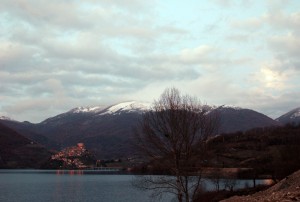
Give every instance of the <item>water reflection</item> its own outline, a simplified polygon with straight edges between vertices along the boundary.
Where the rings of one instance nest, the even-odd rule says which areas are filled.
[[[19,202],[41,202],[39,201],[48,202],[77,202],[100,201],[107,201],[122,202],[135,201],[152,202],[151,198],[148,198],[148,193],[142,192],[131,186],[131,182],[133,177],[132,175],[92,174],[86,174],[85,171],[79,170],[30,170],[0,170],[0,201]],[[169,198],[163,201],[170,201]]]
[[[56,170],[56,175],[66,175],[64,174],[73,175],[83,175],[84,173],[84,171],[82,170]]]
[[[103,174],[98,171],[80,170],[0,170],[0,201],[19,202],[54,202],[52,201],[61,202],[109,201],[119,202],[138,201],[149,202],[154,201],[147,196],[152,193],[148,192],[143,192],[137,189],[132,186],[133,175],[129,175],[111,174],[111,172]],[[252,180],[237,180],[237,188],[252,185]],[[214,190],[214,185],[207,179],[205,184],[207,190]],[[267,184],[272,183],[272,180],[257,180],[255,185],[262,184]],[[164,201],[170,201],[175,197],[172,195],[167,195]]]
[[[264,179],[262,184],[267,185],[271,185],[275,183],[274,180],[270,179]]]

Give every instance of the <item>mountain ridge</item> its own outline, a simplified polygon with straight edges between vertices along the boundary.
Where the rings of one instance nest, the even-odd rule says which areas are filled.
[[[149,103],[134,101],[128,101],[106,106],[101,105],[95,106],[74,108],[66,112],[49,118],[39,123],[35,124],[27,122],[20,122],[0,121],[5,122],[11,127],[15,129],[19,132],[26,131],[27,137],[39,142],[38,138],[44,137],[44,144],[49,148],[59,150],[72,145],[82,142],[88,147],[93,149],[99,158],[110,158],[131,156],[134,152],[130,145],[133,129],[141,118],[142,114],[151,108]],[[245,131],[252,128],[262,127],[277,126],[281,124],[261,113],[248,109],[244,109],[240,107],[224,105],[222,106],[205,106],[210,113],[214,111],[220,114],[221,120],[221,124],[220,133],[228,133],[238,131]],[[48,144],[49,140],[56,144]]]
[[[39,124],[46,121],[46,120],[51,119],[55,117],[64,116],[71,113],[80,113],[78,114],[92,113],[96,114],[98,113],[103,114],[107,114],[103,112],[110,109],[108,108],[113,108],[117,106],[121,106],[124,104],[128,104],[129,102],[129,105],[133,103],[136,104],[144,105],[144,109],[150,109],[152,103],[148,102],[144,102],[133,100],[129,101],[126,101],[117,103],[110,105],[99,105],[81,106],[73,108],[65,112],[63,112],[59,114],[52,117],[49,117],[35,124],[37,124]],[[229,105],[225,104],[220,106],[214,105],[202,105],[208,107],[212,110],[214,110],[218,108],[220,108],[227,109],[225,108],[240,110],[251,110],[256,111],[254,110],[249,108],[245,108],[233,105]],[[277,118],[270,118],[278,121],[279,118],[291,112],[291,111],[298,110],[298,114],[297,117],[300,116],[300,107],[298,107],[284,114]],[[0,116],[0,120],[6,120],[11,121],[22,122],[13,119],[7,116]],[[28,121],[22,121],[27,123],[34,124],[33,122]],[[116,110],[114,111],[118,111],[120,110]],[[262,114],[264,113],[258,112]],[[146,111],[145,110],[141,110],[144,111]]]
[[[151,103],[135,101],[124,101],[126,102],[122,102],[111,105],[106,106],[102,105],[91,106],[85,107],[77,107],[67,112],[71,113],[92,113],[102,115],[110,113],[115,113],[121,111],[145,111],[149,109],[151,104]]]
[[[284,124],[291,123],[299,124],[300,122],[300,107],[296,108],[295,108],[282,115],[276,119],[275,120],[279,121],[279,122]]]

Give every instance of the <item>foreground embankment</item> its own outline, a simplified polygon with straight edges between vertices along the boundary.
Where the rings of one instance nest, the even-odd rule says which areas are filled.
[[[254,201],[261,202],[265,202],[269,201],[272,202],[293,201],[300,201],[300,170],[290,175],[279,182],[268,189],[267,190],[258,192],[252,195],[242,196],[235,196],[225,200],[222,201],[224,202],[250,202]]]

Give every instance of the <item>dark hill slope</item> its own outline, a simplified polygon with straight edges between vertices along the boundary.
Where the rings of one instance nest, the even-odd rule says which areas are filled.
[[[0,168],[39,168],[41,164],[51,156],[50,152],[49,152],[43,147],[39,145],[24,137],[15,131],[0,123]]]
[[[1,120],[0,118],[0,123],[1,123],[10,128],[14,130],[23,136],[35,142],[45,146],[45,147],[49,149],[57,150],[59,149],[59,145],[54,141],[46,137],[38,131],[38,125],[40,124],[35,124],[25,121],[26,122],[21,122],[10,120]]]
[[[133,127],[135,126],[140,116],[140,114],[133,112],[129,112],[127,113],[123,113],[112,115],[101,115],[89,114],[89,116],[77,114],[71,114],[68,116],[68,120],[62,119],[54,119],[45,123],[41,123],[39,126],[39,132],[48,138],[60,144],[62,148],[68,147],[77,144],[78,142],[82,142],[96,154],[98,158],[114,158],[127,157],[133,154],[130,142]]]
[[[240,131],[245,131],[254,128],[267,127],[274,126],[278,126],[281,124],[280,123],[261,113],[254,111],[254,110],[238,108],[234,107],[228,107],[224,106],[226,107],[220,107],[214,110],[219,113],[221,121],[220,132],[221,133],[228,133]]]

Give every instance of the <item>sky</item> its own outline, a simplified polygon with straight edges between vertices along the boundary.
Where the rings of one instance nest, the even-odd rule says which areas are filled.
[[[152,102],[160,96],[164,89],[172,87],[178,88],[182,93],[198,97],[204,104],[219,105],[232,105],[255,110],[275,118],[300,105],[300,0],[294,0],[188,0],[184,1],[174,0],[83,0],[0,0],[0,116],[6,116],[19,121],[30,121],[36,123],[79,106],[89,106],[108,105],[124,101],[133,100]]]

